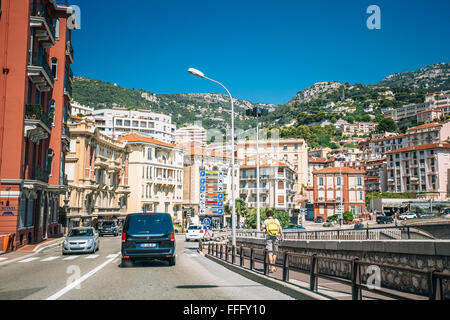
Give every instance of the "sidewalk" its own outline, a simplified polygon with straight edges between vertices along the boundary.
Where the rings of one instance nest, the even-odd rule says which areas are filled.
[[[58,238],[50,238],[38,243],[34,244],[26,245],[14,251],[2,254],[0,254],[0,266],[13,262],[17,260],[32,256],[36,254],[45,249],[57,246],[61,244],[64,241],[65,237]]]

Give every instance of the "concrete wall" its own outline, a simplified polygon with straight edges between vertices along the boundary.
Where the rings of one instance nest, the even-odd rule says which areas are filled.
[[[319,256],[351,260],[357,258],[361,261],[372,263],[375,265],[380,264],[390,265],[398,267],[407,267],[426,271],[438,269],[442,272],[450,274],[450,240],[395,240],[361,241],[346,240],[342,241],[331,241],[311,240],[307,241],[297,240],[284,240],[280,245],[279,250],[287,251],[310,255],[315,254]],[[399,290],[403,292],[427,294],[429,285],[427,274],[414,273],[387,268],[381,268],[381,287]],[[323,260],[319,264],[319,271],[326,274],[351,279],[351,263]],[[264,239],[237,237],[236,242],[238,246],[242,245],[247,247],[264,248]],[[309,270],[309,260],[304,258],[293,258],[290,262],[306,271]],[[450,299],[450,281],[443,281],[443,294],[446,299]],[[362,266],[361,272],[363,284],[370,274],[366,274],[367,266]],[[278,263],[282,263],[282,256],[278,255]]]

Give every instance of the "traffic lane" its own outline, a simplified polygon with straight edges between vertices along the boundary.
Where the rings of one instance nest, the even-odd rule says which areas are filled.
[[[247,300],[274,299],[283,300],[292,298],[277,291],[250,280],[204,257],[197,252],[198,242],[185,242],[183,235],[176,235],[176,249],[177,257],[175,266],[169,266],[166,261],[137,262],[132,267],[124,268],[119,267],[120,262],[119,258],[109,264],[103,269],[82,283],[79,289],[72,289],[60,298],[64,300],[74,300],[95,299],[106,300],[110,299],[127,300],[149,300],[154,299],[161,300],[229,300],[236,299]]]
[[[13,262],[4,266],[0,267],[0,300],[40,299],[44,299],[66,285],[67,281],[79,274],[83,274],[88,272],[108,259],[108,255],[117,254],[120,250],[120,237],[112,238],[105,238],[100,239],[100,250],[93,254],[80,254],[62,255],[61,246],[56,247],[45,250],[31,257]]]

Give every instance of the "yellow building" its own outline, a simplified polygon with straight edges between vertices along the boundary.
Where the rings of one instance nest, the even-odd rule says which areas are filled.
[[[183,200],[183,150],[172,144],[170,144],[134,133],[119,138],[119,140],[125,142],[130,151],[129,164],[129,181],[130,189],[129,208],[130,212],[161,212],[170,213],[176,222],[181,222],[182,214],[181,208]]]
[[[73,117],[68,126],[70,133],[70,151],[67,155],[65,168],[68,180],[68,191],[65,196],[64,204],[67,212],[68,227],[83,226],[95,226],[99,220],[122,219],[126,216],[128,207],[128,197],[130,193],[128,185],[128,159],[129,153],[128,148],[124,142],[113,139],[99,132],[93,122],[81,118]]]

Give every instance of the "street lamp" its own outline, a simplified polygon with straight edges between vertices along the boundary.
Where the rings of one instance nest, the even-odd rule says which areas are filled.
[[[235,246],[236,244],[236,213],[235,209],[234,176],[234,108],[233,99],[229,91],[224,85],[217,81],[207,77],[202,72],[198,70],[193,68],[188,68],[188,72],[195,76],[211,81],[219,85],[224,88],[230,97],[231,103],[231,122],[232,128],[231,127],[232,144],[232,150],[231,154],[232,162],[232,172],[231,176],[232,194],[232,245]]]
[[[256,185],[257,191],[257,215],[256,230],[259,231],[260,229],[260,172],[259,168],[260,164],[259,155],[259,116],[268,114],[268,110],[259,107],[255,107],[252,109],[247,109],[246,111],[246,115],[248,116],[252,116],[256,117],[257,124],[256,147],[257,158],[256,160],[257,164],[256,181],[257,187]]]

